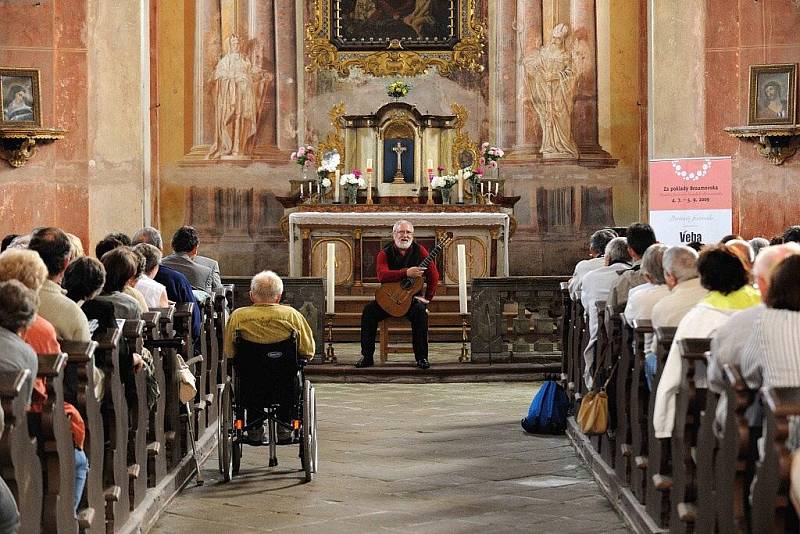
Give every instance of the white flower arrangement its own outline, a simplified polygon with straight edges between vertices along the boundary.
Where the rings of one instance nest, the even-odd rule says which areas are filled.
[[[458,182],[457,176],[449,175],[443,175],[441,176],[434,176],[431,181],[431,186],[435,189],[449,189]]]
[[[331,180],[328,178],[323,178],[321,181],[321,185],[326,189],[328,189],[331,185]]]
[[[351,187],[366,188],[366,181],[359,175],[352,173],[347,174],[340,175],[340,185],[347,187]]]
[[[323,165],[320,166],[317,171],[318,173],[327,172],[335,172],[340,164],[340,156],[337,152],[327,159],[323,158]]]

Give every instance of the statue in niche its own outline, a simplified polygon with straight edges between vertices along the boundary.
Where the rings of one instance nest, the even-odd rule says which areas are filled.
[[[237,35],[231,35],[228,40],[228,53],[221,58],[217,64],[212,79],[214,83],[215,113],[215,140],[208,157],[210,159],[233,159],[249,157],[252,151],[260,117],[263,112],[267,85],[273,76],[261,69],[255,40],[251,45],[250,58],[240,50],[240,41]]]
[[[539,117],[543,134],[540,152],[544,158],[577,158],[579,154],[577,146],[573,138],[571,123],[577,84],[577,74],[574,70],[572,52],[566,48],[566,40],[570,30],[566,24],[561,23],[554,28],[550,42],[541,48],[538,53],[524,61],[525,79],[533,106]]]

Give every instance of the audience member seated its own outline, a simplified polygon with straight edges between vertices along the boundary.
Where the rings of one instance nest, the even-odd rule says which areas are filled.
[[[632,326],[636,320],[651,320],[653,307],[663,298],[668,295],[670,290],[666,283],[663,267],[663,255],[669,247],[662,244],[654,244],[649,247],[642,258],[641,271],[647,281],[646,283],[635,287],[630,291],[624,314],[626,322]],[[645,339],[645,347],[650,347],[652,340],[652,334],[646,334]]]
[[[154,279],[166,287],[168,299],[177,303],[194,303],[192,327],[192,334],[195,341],[195,352],[199,350],[199,339],[201,328],[201,313],[191,285],[185,276],[179,272],[170,268],[162,263]],[[152,227],[146,227],[137,231],[133,237],[133,244],[145,243],[153,245],[163,253],[163,242],[160,232]]]
[[[795,242],[800,243],[800,225],[794,225],[796,226],[791,226],[787,228],[784,232],[783,237],[783,243]]]
[[[800,245],[793,243],[783,245],[771,246],[763,249],[756,258],[753,268],[753,273],[762,300],[761,304],[736,313],[718,330],[711,343],[711,354],[707,372],[709,389],[722,394],[726,384],[723,373],[724,365],[729,364],[741,366],[743,351],[756,323],[761,317],[766,308],[764,304],[767,298],[773,269],[782,261],[790,255],[800,254]],[[721,396],[717,404],[716,429],[720,436],[724,427],[727,410],[727,397]],[[761,410],[753,408],[748,410],[747,416],[750,426],[761,426]]]
[[[5,533],[17,533],[20,525],[20,515],[13,494],[8,486],[2,478],[0,478],[0,532]],[[1,405],[0,408],[0,438],[5,428],[4,421],[4,413]]]
[[[33,390],[33,383],[38,371],[38,360],[35,351],[23,340],[23,336],[35,320],[36,316],[38,300],[36,293],[24,286],[21,282],[12,279],[4,282],[0,282],[0,355],[0,371],[15,371],[27,369],[31,372],[31,379],[25,382],[20,393],[27,403],[30,404]]]
[[[39,229],[33,232],[29,245],[30,249],[38,253],[44,262],[48,270],[48,279],[44,283],[39,293],[40,302],[39,309],[39,314],[46,319],[54,326],[59,339],[74,341],[90,341],[89,324],[86,317],[77,304],[68,298],[60,285],[71,255],[71,246],[68,238],[64,232],[57,228],[50,227]]]
[[[748,273],[751,273],[754,260],[755,260],[755,254],[752,248],[748,242],[742,239],[734,239],[725,243],[730,250],[737,255],[744,265]]]
[[[95,247],[95,254],[97,258],[101,260],[106,253],[117,248],[124,247],[128,247],[130,240],[125,234],[119,233],[113,233],[105,236]],[[136,300],[139,307],[140,313],[144,313],[149,310],[144,296],[136,289],[134,285],[126,284],[122,292]],[[137,269],[144,269],[144,259],[140,257]]]
[[[75,450],[75,465],[76,470],[74,511],[76,511],[83,491],[88,471],[88,461],[83,450],[85,431],[85,423],[73,403],[77,402],[78,371],[69,367],[65,371],[64,382],[64,410],[70,420]],[[38,254],[30,250],[18,249],[11,249],[0,255],[0,283],[13,279],[20,282],[35,293],[39,292],[40,288],[47,278],[47,269]],[[62,352],[55,330],[47,320],[37,314],[32,324],[24,334],[23,339],[38,354],[54,354]],[[41,413],[44,402],[47,398],[46,386],[41,378],[35,378],[31,406],[31,412]]]
[[[653,418],[655,434],[658,439],[671,437],[675,421],[675,398],[680,385],[682,364],[678,342],[682,338],[703,338],[712,337],[718,328],[724,325],[736,311],[756,306],[760,300],[758,292],[749,283],[749,275],[739,257],[728,246],[720,244],[708,247],[700,254],[697,264],[702,286],[709,290],[709,294],[686,314],[678,325],[657,389]],[[698,387],[704,387],[705,380],[697,379]]]
[[[110,302],[114,305],[116,319],[140,320],[141,316],[138,302],[132,297],[123,292],[125,287],[131,280],[135,281],[138,263],[138,256],[125,246],[114,249],[104,254],[101,260],[106,272],[105,283],[102,291],[96,300]]]
[[[763,237],[754,237],[749,241],[749,245],[750,245],[753,251],[755,257],[757,257],[760,251],[766,247],[770,246],[770,241]]]
[[[108,234],[95,245],[95,257],[99,260],[101,260],[104,254],[119,247],[125,246],[122,241],[113,236],[110,234]]]
[[[584,359],[586,363],[584,378],[587,388],[592,386],[592,365],[594,361],[594,346],[597,340],[598,324],[598,317],[595,302],[606,301],[613,285],[619,278],[619,272],[629,268],[630,256],[626,238],[618,237],[611,240],[607,245],[605,251],[605,266],[590,272],[584,275],[581,292],[581,301],[588,317],[589,331],[589,341],[584,353]]]
[[[633,262],[629,270],[619,275],[611,289],[607,302],[615,313],[622,313],[626,306],[630,289],[647,282],[640,270],[642,256],[649,247],[657,241],[654,231],[647,223],[633,223],[627,229],[626,237],[628,246],[628,252]]]
[[[729,234],[721,238],[719,243],[722,244],[726,244],[730,241],[735,240],[743,240],[743,238],[737,234]]]
[[[617,236],[616,231],[609,229],[603,229],[595,232],[591,235],[589,243],[589,253],[590,259],[582,260],[576,264],[573,274],[569,281],[569,289],[570,295],[573,300],[577,300],[577,292],[580,291],[583,277],[589,272],[604,266],[604,255],[606,244]]]
[[[84,248],[82,242],[79,237],[73,234],[65,232],[70,242],[71,248],[71,253],[69,259],[70,263],[77,258],[85,255]]]
[[[122,292],[135,299],[139,307],[140,314],[145,313],[150,310],[144,295],[135,287],[139,280],[143,275],[146,265],[146,261],[143,255],[137,252],[131,247],[126,247],[126,249],[132,251],[136,259],[136,273],[134,278],[126,284]]]
[[[146,243],[139,243],[132,249],[144,258],[145,264],[142,274],[137,279],[136,288],[143,296],[148,307],[151,308],[164,308],[169,306],[169,303],[165,286],[154,280],[159,269],[162,257],[161,251],[154,246]]]
[[[173,236],[172,241],[173,254],[166,256],[162,259],[162,264],[184,274],[195,290],[199,290],[211,295],[214,291],[214,278],[212,268],[195,262],[199,244],[199,238],[195,229],[190,226],[183,226],[178,229]]]
[[[235,342],[237,335],[243,339],[254,343],[267,344],[279,342],[288,338],[292,332],[296,332],[298,337],[298,355],[311,360],[315,353],[315,343],[312,330],[303,315],[293,308],[279,303],[283,292],[283,283],[279,276],[271,271],[263,271],[252,277],[249,294],[253,305],[236,309],[229,318],[224,335],[224,354],[230,358],[235,358]],[[290,432],[279,428],[279,440],[285,442],[291,439]],[[261,441],[263,434],[263,428],[247,437],[252,441]],[[288,420],[288,418],[279,414],[279,419]]]
[[[117,327],[113,303],[95,300],[105,285],[106,274],[104,265],[94,258],[86,256],[73,261],[67,268],[62,284],[67,293],[67,297],[79,305],[88,319],[97,321],[97,326],[100,330]]]
[[[2,239],[2,243],[0,245],[0,252],[1,252],[5,251],[18,236],[18,234],[8,234]]]

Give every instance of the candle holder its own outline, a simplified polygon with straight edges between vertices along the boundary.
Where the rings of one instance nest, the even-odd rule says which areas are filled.
[[[371,205],[373,204],[372,191],[372,179],[373,177],[372,172],[369,168],[367,171],[368,180],[367,181],[367,195],[366,204]]]
[[[459,363],[467,363],[471,361],[471,357],[469,351],[468,343],[467,329],[469,314],[460,314],[462,322],[462,342],[461,353],[458,359]]]
[[[426,205],[434,205],[433,194],[433,190],[432,183],[433,173],[432,169],[428,169],[427,172],[428,181],[427,190],[427,200]]]
[[[332,332],[333,326],[333,320],[336,314],[326,313],[326,328],[327,332],[326,337],[326,343],[325,354],[323,359],[323,363],[328,363],[337,364],[337,359],[335,355]]]
[[[495,198],[499,195],[490,191],[483,194],[482,195],[485,204],[488,205],[493,205],[492,198]]]

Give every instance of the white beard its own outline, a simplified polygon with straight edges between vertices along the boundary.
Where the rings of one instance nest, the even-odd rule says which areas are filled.
[[[399,240],[395,240],[395,245],[398,249],[403,250],[408,250],[413,242],[414,241],[403,242]]]

